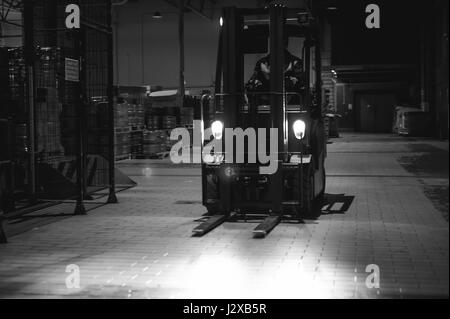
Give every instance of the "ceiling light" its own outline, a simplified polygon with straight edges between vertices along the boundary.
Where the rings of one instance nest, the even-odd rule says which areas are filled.
[[[162,17],[161,13],[158,11],[156,11],[153,15],[152,17],[155,19],[161,19]]]

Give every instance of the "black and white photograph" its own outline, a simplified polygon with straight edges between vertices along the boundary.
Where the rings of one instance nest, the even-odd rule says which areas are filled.
[[[357,0],[0,0],[0,299],[94,299],[145,300],[156,306],[161,301],[174,318],[276,318],[280,314],[275,302],[320,299],[449,299],[449,1]]]

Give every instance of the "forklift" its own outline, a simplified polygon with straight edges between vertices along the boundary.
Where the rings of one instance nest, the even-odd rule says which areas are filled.
[[[326,176],[325,172],[326,142],[321,100],[321,64],[318,28],[310,13],[302,9],[289,9],[282,5],[273,4],[265,8],[247,9],[232,7],[223,8],[219,44],[214,95],[202,97],[202,111],[206,100],[213,105],[212,118],[202,119],[204,125],[209,124],[214,135],[226,140],[226,135],[215,131],[227,128],[277,128],[278,148],[277,156],[278,168],[274,174],[261,174],[259,170],[260,164],[247,162],[237,164],[233,160],[238,150],[232,153],[225,152],[202,158],[202,202],[208,211],[202,223],[193,230],[193,236],[203,236],[225,222],[256,219],[262,221],[253,231],[253,237],[266,237],[281,221],[302,222],[304,218],[312,216],[315,208],[325,193]],[[270,86],[266,92],[247,92],[245,84],[245,57],[269,53],[270,69]],[[302,84],[294,91],[287,91],[285,84],[285,53],[286,39],[295,40],[294,55],[302,59]]]

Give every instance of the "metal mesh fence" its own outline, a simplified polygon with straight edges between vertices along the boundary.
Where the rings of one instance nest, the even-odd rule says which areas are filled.
[[[83,0],[77,1],[57,0],[29,0],[28,12],[32,11],[28,18],[23,20],[24,35],[29,29],[33,42],[23,40],[24,47],[0,47],[0,122],[2,138],[11,151],[3,156],[6,165],[13,165],[14,184],[3,187],[13,189],[15,194],[12,199],[17,205],[20,200],[56,200],[75,199],[79,194],[80,184],[87,196],[110,186],[111,128],[109,120],[109,111],[112,106],[112,90],[111,69],[108,64],[111,47],[110,26],[110,0]],[[67,4],[78,3],[82,16],[82,28],[68,30],[65,25],[66,14],[65,9]],[[69,68],[81,64],[78,81],[67,76]],[[18,6],[22,12],[26,10],[25,0]],[[31,51],[31,59],[27,65],[26,56]],[[32,73],[28,74],[28,64],[32,69]],[[33,105],[30,112],[30,100]]]

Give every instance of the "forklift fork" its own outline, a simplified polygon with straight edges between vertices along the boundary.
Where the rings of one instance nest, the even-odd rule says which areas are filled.
[[[193,230],[193,236],[196,237],[200,237],[208,233],[222,224],[226,221],[229,216],[225,215],[213,215],[208,218],[208,220],[202,223]]]
[[[273,216],[268,217],[260,224],[253,230],[253,234],[254,238],[263,238],[267,236],[280,222],[281,220],[281,216],[277,215]]]

